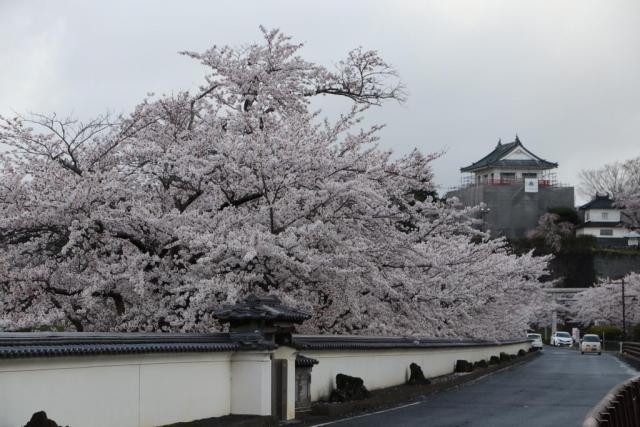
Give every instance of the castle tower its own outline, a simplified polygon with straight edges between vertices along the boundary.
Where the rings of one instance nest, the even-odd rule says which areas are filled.
[[[563,186],[558,183],[552,170],[558,168],[558,163],[548,161],[538,156],[524,146],[516,134],[515,141],[504,144],[500,140],[494,150],[476,162],[460,169],[464,175],[461,187],[447,193],[446,198],[457,197],[464,206],[476,206],[482,203],[484,207],[480,212],[483,229],[491,232],[492,236],[505,236],[511,238],[523,237],[530,230],[536,227],[540,217],[550,209],[560,207],[574,208],[574,187]]]

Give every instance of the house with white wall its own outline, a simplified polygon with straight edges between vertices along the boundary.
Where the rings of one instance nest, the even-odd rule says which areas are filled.
[[[614,201],[607,195],[596,195],[594,199],[584,205],[579,207],[579,211],[582,222],[576,229],[576,235],[590,235],[595,237],[599,243],[607,245],[618,245],[637,246],[640,239],[640,233],[635,232],[630,230],[623,225],[621,215],[621,210],[615,205]]]

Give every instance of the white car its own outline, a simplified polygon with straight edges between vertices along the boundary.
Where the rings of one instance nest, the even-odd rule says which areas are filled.
[[[554,333],[551,337],[551,338],[550,342],[552,346],[567,346],[571,347],[573,344],[573,339],[569,333],[567,332],[559,331]]]
[[[543,344],[541,334],[533,333],[527,333],[527,338],[531,340],[531,342],[532,348],[537,349],[541,349],[543,348]]]
[[[593,353],[598,353],[598,355],[601,355],[601,342],[599,336],[594,334],[585,334],[581,340],[580,351],[581,349],[581,354],[588,353],[586,352]]]

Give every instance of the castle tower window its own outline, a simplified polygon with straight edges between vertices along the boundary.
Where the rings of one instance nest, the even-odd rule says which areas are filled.
[[[506,183],[508,183],[515,180],[516,176],[516,174],[512,172],[501,172],[500,174],[500,178],[501,182]]]

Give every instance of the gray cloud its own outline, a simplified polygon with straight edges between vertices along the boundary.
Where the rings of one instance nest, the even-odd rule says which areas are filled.
[[[562,181],[575,184],[578,170],[640,155],[640,83],[640,3],[635,0],[610,2],[577,0],[557,2],[491,1],[253,1],[120,1],[98,2],[74,1],[0,1],[0,112],[51,111],[87,116],[106,110],[127,111],[148,92],[164,93],[198,86],[204,70],[197,64],[175,53],[181,50],[203,50],[213,44],[241,45],[259,39],[258,25],[277,27],[305,43],[304,56],[329,65],[355,46],[378,49],[399,71],[411,96],[404,105],[391,104],[371,112],[369,121],[386,124],[381,145],[403,153],[416,146],[425,152],[448,150],[435,166],[437,180],[444,188],[459,183],[459,167],[475,161],[492,149],[499,137],[510,141],[517,131],[523,143],[538,155],[561,164],[557,174]],[[324,101],[317,104],[333,111],[336,104]]]

